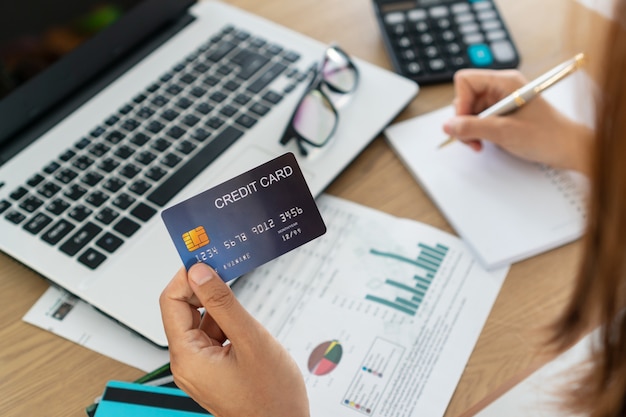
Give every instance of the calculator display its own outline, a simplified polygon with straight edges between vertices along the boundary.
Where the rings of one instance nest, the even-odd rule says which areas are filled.
[[[376,13],[387,52],[396,71],[422,84],[450,81],[458,69],[471,67],[500,69],[505,68],[515,68],[519,63],[519,54],[500,14],[493,0],[423,0],[405,1],[373,0]]]

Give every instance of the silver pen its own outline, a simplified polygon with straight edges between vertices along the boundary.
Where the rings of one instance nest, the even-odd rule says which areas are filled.
[[[574,57],[550,70],[512,93],[477,115],[480,118],[497,115],[504,115],[515,111],[522,107],[542,92],[574,72],[584,64],[584,53],[579,53]],[[445,141],[439,145],[439,149],[453,142],[455,138],[451,136]]]

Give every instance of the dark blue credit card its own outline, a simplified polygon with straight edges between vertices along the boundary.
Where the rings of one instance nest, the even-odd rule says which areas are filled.
[[[203,262],[213,267],[225,282],[242,275],[251,270],[324,234],[326,227],[302,173],[293,154],[287,153],[163,211],[162,218],[186,268],[190,268],[194,263]]]

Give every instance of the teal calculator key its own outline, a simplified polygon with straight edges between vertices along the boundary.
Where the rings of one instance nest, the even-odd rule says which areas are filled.
[[[485,44],[474,44],[469,46],[467,52],[471,62],[478,67],[482,67],[489,66],[493,64],[493,56],[491,51],[489,47]]]

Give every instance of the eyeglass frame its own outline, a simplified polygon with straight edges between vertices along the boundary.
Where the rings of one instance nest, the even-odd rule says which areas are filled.
[[[327,93],[321,87],[326,86],[332,93],[339,94],[350,94],[354,92],[358,86],[359,82],[359,71],[358,69],[348,54],[336,44],[332,44],[325,49],[323,60],[316,65],[312,70],[314,76],[302,95],[298,102],[286,128],[279,142],[280,144],[285,145],[294,138],[302,156],[307,156],[309,151],[302,143],[318,148],[325,146],[330,140],[334,134],[339,123],[339,114],[334,104]],[[295,118],[305,98],[314,91],[318,92],[328,104],[335,118],[335,122],[332,129],[325,140],[320,143],[314,142],[301,135],[296,129],[294,125]],[[332,49],[337,51],[346,58],[347,65],[346,69],[350,69],[354,72],[355,80],[354,85],[350,90],[344,91],[334,86],[324,79],[323,68],[329,60],[328,53]]]

